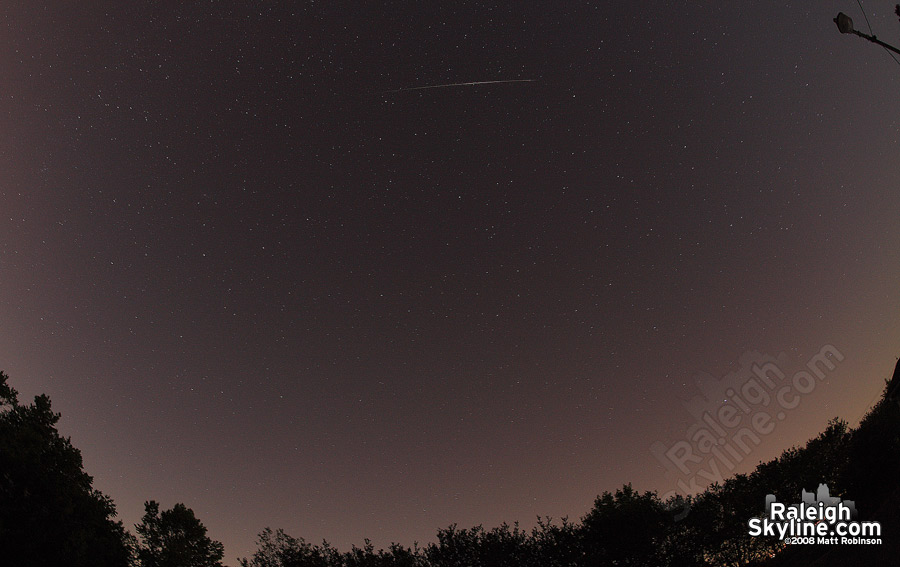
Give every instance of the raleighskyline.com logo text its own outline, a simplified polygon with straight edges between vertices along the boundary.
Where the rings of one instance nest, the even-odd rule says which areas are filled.
[[[788,505],[777,502],[775,495],[766,495],[766,517],[749,519],[749,535],[776,537],[788,544],[882,544],[880,522],[870,521],[861,522],[856,520],[857,514],[854,501],[831,497],[826,484],[820,484],[815,494],[802,490],[800,504]]]

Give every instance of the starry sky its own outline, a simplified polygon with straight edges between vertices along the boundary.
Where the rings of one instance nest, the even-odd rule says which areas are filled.
[[[429,542],[440,527],[521,521],[526,528],[539,515],[582,517],[597,494],[631,482],[638,490],[670,491],[672,481],[649,447],[680,438],[693,421],[683,402],[698,394],[697,374],[719,378],[736,369],[747,351],[784,356],[798,367],[827,343],[846,358],[737,469],[743,472],[816,434],[835,415],[854,423],[874,401],[900,354],[898,104],[900,67],[885,51],[857,37],[839,34],[831,18],[844,10],[867,32],[860,8],[851,1],[779,4],[711,2],[419,3],[195,1],[178,3],[3,2],[0,15],[0,365],[24,399],[45,391],[63,416],[59,427],[81,451],[96,488],[113,497],[127,526],[139,521],[145,500],[187,504],[226,547],[226,560],[251,554],[256,534],[267,526],[337,545]],[[863,3],[879,38],[900,42],[900,27],[890,2]],[[393,91],[430,85],[507,80],[518,82]]]

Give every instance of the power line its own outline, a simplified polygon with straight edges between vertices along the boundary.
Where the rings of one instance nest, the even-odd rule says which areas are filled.
[[[861,0],[857,0],[858,4],[866,22],[871,36],[875,38],[875,34],[865,11],[861,3]],[[900,66],[900,62],[891,51],[886,48],[882,46],[892,59]]]
[[[874,35],[874,32],[868,18],[866,13],[862,6],[861,1],[862,0],[857,0],[858,6],[859,4],[860,9],[863,14],[866,21],[871,35]]]

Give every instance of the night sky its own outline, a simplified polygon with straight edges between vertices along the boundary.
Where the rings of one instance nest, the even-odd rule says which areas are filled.
[[[699,393],[694,376],[724,377],[749,351],[785,357],[797,369],[824,345],[833,344],[846,358],[735,470],[744,471],[817,434],[834,415],[855,423],[880,393],[900,351],[900,166],[900,66],[871,42],[839,33],[831,18],[843,10],[868,32],[855,1],[781,4],[732,2],[511,3],[216,2],[146,3],[3,2],[0,16],[0,365],[24,399],[46,392],[99,490],[113,497],[128,528],[139,520],[147,499],[190,506],[226,549],[226,561],[251,554],[256,534],[267,526],[345,549],[369,537],[377,547],[433,541],[437,528],[518,521],[528,528],[537,515],[581,519],[597,494],[631,481],[638,490],[670,491],[673,482],[649,447],[681,438],[694,420],[683,403]],[[900,44],[893,2],[864,2],[878,37]],[[430,85],[514,80],[519,82],[399,90]]]

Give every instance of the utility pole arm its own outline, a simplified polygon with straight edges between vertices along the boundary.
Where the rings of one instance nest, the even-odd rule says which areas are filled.
[[[841,12],[833,19],[841,33],[845,33],[854,34],[869,41],[877,44],[895,53],[900,54],[900,49],[886,43],[878,39],[873,35],[868,35],[854,29],[852,19],[848,16]]]

